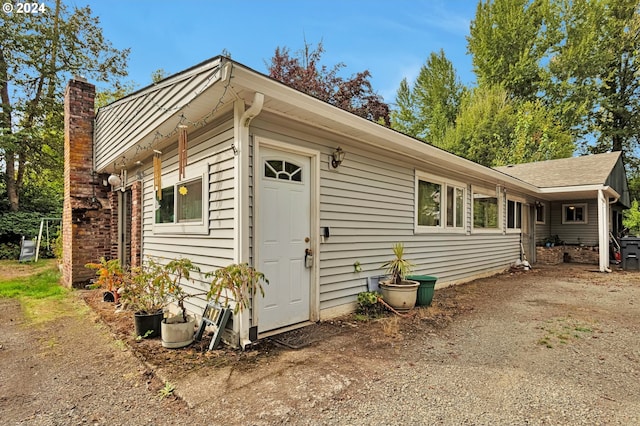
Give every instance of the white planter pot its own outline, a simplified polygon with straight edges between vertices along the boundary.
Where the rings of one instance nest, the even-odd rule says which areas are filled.
[[[419,282],[407,280],[403,280],[400,284],[395,284],[388,281],[380,281],[379,285],[383,299],[387,303],[392,307],[399,312],[407,312],[415,307]]]
[[[195,329],[195,318],[191,316],[187,316],[188,322],[182,322],[182,316],[180,315],[165,319],[161,323],[162,346],[166,348],[180,348],[188,345],[192,343],[194,339]]]

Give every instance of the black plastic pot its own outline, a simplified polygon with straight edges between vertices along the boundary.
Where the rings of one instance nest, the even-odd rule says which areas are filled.
[[[105,291],[103,294],[103,301],[112,303],[115,302],[115,297],[112,291]]]
[[[162,311],[153,314],[139,313],[134,313],[134,323],[136,336],[140,336],[143,338],[150,338],[159,337],[161,334],[161,325],[164,315]]]

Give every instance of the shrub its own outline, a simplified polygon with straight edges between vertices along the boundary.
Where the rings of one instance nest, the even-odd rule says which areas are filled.
[[[383,315],[384,311],[384,306],[378,300],[383,296],[377,292],[368,292],[362,292],[358,294],[357,301],[358,304],[357,313],[361,315],[364,315],[370,318],[377,318]]]

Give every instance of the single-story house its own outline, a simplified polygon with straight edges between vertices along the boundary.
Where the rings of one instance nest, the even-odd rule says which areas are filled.
[[[251,309],[233,317],[231,339],[244,347],[253,335],[263,336],[353,311],[358,293],[367,290],[367,278],[385,273],[380,266],[392,257],[392,244],[403,242],[407,258],[416,263],[416,272],[439,276],[440,285],[456,283],[500,272],[524,255],[531,262],[535,261],[535,241],[555,233],[573,241],[584,231],[584,241],[600,245],[600,270],[608,268],[608,238],[611,214],[628,205],[624,170],[618,153],[559,161],[559,167],[549,166],[558,179],[540,183],[526,168],[487,168],[340,109],[287,86],[226,57],[218,56],[131,94],[93,112],[94,86],[79,78],[70,81],[65,98],[65,152],[64,281],[69,285],[80,286],[92,276],[82,265],[103,255],[120,258],[124,264],[138,265],[146,255],[161,258],[188,257],[207,272],[232,263],[248,262],[267,275],[266,296],[254,298]],[[188,308],[201,313],[206,301],[194,298]],[[579,167],[603,167],[597,178]],[[572,162],[589,162],[573,167]]]

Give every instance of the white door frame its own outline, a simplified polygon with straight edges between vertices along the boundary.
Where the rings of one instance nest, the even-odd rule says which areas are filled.
[[[319,211],[320,177],[320,152],[318,151],[255,135],[254,140],[253,171],[254,201],[253,206],[253,216],[254,234],[253,238],[254,258],[254,265],[260,265],[261,257],[259,243],[261,235],[260,223],[257,219],[260,214],[260,191],[257,190],[261,167],[261,148],[267,148],[304,156],[310,158],[310,235],[310,241],[309,245],[313,252],[315,260],[310,272],[310,286],[309,305],[310,321],[318,321],[320,317],[319,300],[319,272],[320,250],[319,237],[320,228]],[[258,330],[260,335],[259,306],[257,296],[252,302],[252,325],[258,325]]]

